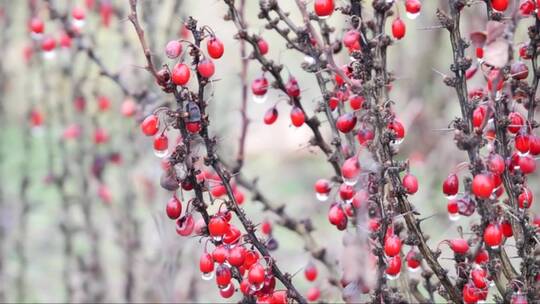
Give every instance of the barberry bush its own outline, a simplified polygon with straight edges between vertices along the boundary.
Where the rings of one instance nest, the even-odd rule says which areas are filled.
[[[18,53],[18,64],[5,60],[0,66],[0,123],[2,127],[0,206],[3,215],[0,229],[0,301],[305,303],[312,302],[383,303],[535,303],[540,301],[540,217],[535,214],[534,196],[539,194],[535,173],[540,147],[540,136],[535,118],[539,77],[540,1],[530,0],[313,0],[111,1],[28,0],[15,3],[1,2],[0,50],[6,60]],[[54,257],[43,260],[42,250]]]

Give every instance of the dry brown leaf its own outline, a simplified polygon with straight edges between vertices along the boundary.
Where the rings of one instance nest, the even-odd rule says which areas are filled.
[[[470,38],[472,45],[476,48],[481,48],[485,45],[487,38],[487,36],[485,32],[479,32],[473,32],[470,34]]]
[[[504,33],[506,28],[506,24],[500,22],[494,21],[489,21],[486,28],[487,34],[487,39],[486,44],[490,44],[495,41],[499,38],[501,38]]]
[[[487,45],[484,50],[484,59],[486,63],[495,67],[500,68],[504,67],[508,60],[508,47],[507,42],[501,38]]]

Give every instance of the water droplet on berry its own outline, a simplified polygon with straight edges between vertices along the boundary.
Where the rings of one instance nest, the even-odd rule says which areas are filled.
[[[448,216],[451,221],[458,221],[460,219],[461,215],[458,213],[449,213],[449,215]]]
[[[56,56],[56,52],[54,51],[44,51],[43,54],[44,59],[47,60],[53,60]]]
[[[395,275],[391,275],[387,273],[385,275],[388,280],[397,280],[395,279],[399,278],[400,274],[401,273],[399,273]]]
[[[223,238],[222,236],[212,236],[212,240],[216,242],[221,242]]]
[[[230,282],[227,286],[220,288],[222,292],[228,292],[232,287],[233,289],[233,286]]]
[[[418,272],[421,268],[422,267],[418,267],[414,268],[410,267],[407,266],[407,268],[410,273],[414,273]]]
[[[161,150],[154,149],[154,155],[159,158],[163,158],[168,155],[169,151],[167,150],[169,149]]]
[[[264,287],[264,281],[263,283],[257,284],[252,284],[250,285],[250,289],[251,291],[256,292],[260,290]]]
[[[202,273],[201,278],[206,281],[212,280],[214,276],[214,272],[209,272],[207,273]]]
[[[309,56],[305,56],[304,59],[305,62],[309,65],[313,65],[315,63],[315,59],[313,57]]]
[[[343,180],[346,185],[353,186],[357,183],[358,179],[356,177],[352,178],[346,178],[342,176]]]
[[[414,20],[420,15],[420,12],[415,13],[411,13],[407,12],[406,15],[409,19]]]
[[[327,201],[327,200],[329,196],[327,193],[316,193],[316,196],[317,200],[321,201],[322,202]]]
[[[73,22],[73,26],[78,29],[79,29],[83,27],[84,27],[85,23],[84,19],[74,19]]]
[[[267,99],[267,95],[269,94],[266,94],[262,95],[253,95],[253,101],[258,104],[263,104]]]

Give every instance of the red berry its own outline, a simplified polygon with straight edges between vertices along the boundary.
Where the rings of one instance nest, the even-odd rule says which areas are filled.
[[[483,174],[479,174],[474,177],[472,184],[472,190],[473,194],[479,198],[484,199],[489,198],[491,195],[494,189],[494,184],[493,180],[489,175]]]
[[[392,130],[394,133],[397,140],[403,139],[405,136],[405,129],[402,123],[397,120],[394,120],[394,121],[388,124],[388,129]]]
[[[102,24],[106,27],[109,27],[112,14],[113,14],[113,7],[110,1],[101,1],[99,11],[100,9],[100,15]]]
[[[479,300],[477,291],[473,284],[471,283],[467,283],[469,284],[464,285],[462,292],[463,296],[463,302],[468,303],[475,303]]]
[[[398,39],[398,40],[403,38],[405,36],[406,30],[406,26],[404,22],[398,17],[393,21],[391,26],[392,30],[392,34],[394,38]]]
[[[306,297],[308,301],[313,302],[314,302],[318,300],[320,296],[320,292],[319,288],[315,287],[311,287],[308,291]]]
[[[172,40],[168,42],[165,49],[166,56],[171,59],[175,59],[175,58],[179,57],[182,51],[182,45],[180,41],[176,40]]]
[[[29,25],[30,31],[36,34],[40,34],[44,32],[44,26],[45,28],[44,22],[40,19],[36,17],[32,18]]]
[[[403,178],[402,183],[403,186],[407,192],[407,193],[412,194],[416,193],[418,190],[418,181],[416,177],[414,175],[410,174],[406,174]]]
[[[477,47],[476,50],[476,57],[480,59],[483,58],[484,54],[484,49],[481,47]],[[468,70],[467,71],[471,70],[469,71],[474,74],[467,76],[467,79],[469,79],[473,77],[477,70],[477,68],[473,66]]]
[[[260,77],[255,79],[254,79],[251,86],[252,91],[253,95],[260,96],[264,96],[267,92],[269,85],[268,80],[263,76]]]
[[[534,172],[536,168],[536,164],[535,159],[530,156],[521,156],[523,157],[519,157],[518,165],[522,173],[527,174],[533,173]]]
[[[466,240],[462,239],[455,239],[450,241],[449,240],[450,248],[457,254],[466,254],[469,249],[469,246]]]
[[[44,119],[43,115],[40,111],[33,109],[30,114],[30,120],[32,127],[38,127],[42,125],[44,121]]]
[[[180,217],[182,210],[182,205],[179,199],[175,196],[173,196],[168,202],[166,206],[166,212],[167,216],[171,219],[177,219]]]
[[[535,155],[539,155],[540,153],[540,137],[535,135],[530,135],[529,141],[530,143],[530,151],[529,149],[530,154]]]
[[[269,304],[286,304],[288,303],[287,296],[287,292],[285,291],[275,291],[272,295],[271,299]]]
[[[493,8],[494,9],[501,12],[506,10],[508,8],[509,0],[491,0],[491,4]]]
[[[442,186],[443,192],[445,195],[449,196],[453,196],[457,194],[459,189],[459,180],[457,175],[455,174],[450,174],[444,181]]]
[[[277,120],[278,116],[278,112],[276,108],[275,107],[271,107],[273,108],[268,109],[265,114],[264,117],[264,123],[268,125],[270,125],[274,123]]]
[[[319,179],[315,184],[315,191],[318,193],[322,194],[326,194],[330,192],[331,191],[330,182],[327,180],[323,179]]]
[[[263,55],[267,54],[269,50],[269,46],[267,42],[262,38],[261,38],[257,41],[257,45],[260,53]]]
[[[108,97],[104,96],[100,96],[98,99],[98,106],[99,110],[103,112],[108,110],[110,107],[111,103]]]
[[[242,235],[239,229],[233,225],[230,225],[229,228],[223,237],[223,242],[226,244],[233,244],[237,243],[240,239]]]
[[[478,106],[473,112],[472,117],[472,121],[473,127],[478,128],[480,128],[482,125],[485,119],[486,110],[486,106],[482,105],[480,106]]]
[[[420,12],[421,8],[421,4],[419,0],[406,0],[405,5],[407,13],[412,14],[416,14]]]
[[[356,30],[353,29],[346,32],[343,38],[343,43],[347,48],[352,49],[359,49],[359,45],[360,33]]]
[[[74,7],[72,10],[72,17],[77,20],[83,20],[85,17],[85,12],[83,8],[79,7]]]
[[[499,175],[503,173],[505,168],[505,162],[503,158],[498,154],[491,154],[488,159],[488,169],[494,174]]]
[[[527,187],[523,187],[523,191],[521,193],[518,197],[518,200],[519,208],[523,209],[530,208],[533,202],[533,194],[531,190]]]
[[[516,150],[524,154],[528,153],[530,149],[530,140],[529,135],[523,132],[519,132],[516,136],[514,141]]]
[[[475,258],[475,262],[478,264],[483,264],[489,261],[489,255],[487,251],[485,249],[481,248],[478,252],[478,253]]]
[[[212,253],[213,260],[217,263],[222,264],[228,259],[229,255],[229,249],[223,245],[218,245],[220,246],[216,247]]]
[[[333,96],[334,97],[330,97],[328,101],[328,107],[333,111],[338,107],[339,103],[339,99],[337,97]]]
[[[259,257],[258,253],[252,250],[250,250],[246,252],[243,266],[247,269],[248,269],[253,265],[259,260]]]
[[[176,233],[182,236],[190,236],[194,229],[194,222],[193,218],[191,214],[187,214],[177,220],[176,227]]]
[[[228,231],[229,227],[229,223],[221,216],[213,216],[210,220],[208,224],[208,230],[211,236],[217,237],[221,237],[222,236]]]
[[[249,268],[248,277],[249,282],[254,285],[258,285],[264,282],[265,278],[265,271],[264,267],[260,264],[259,263],[255,263]]]
[[[459,211],[459,206],[456,200],[449,200],[447,204],[447,210],[450,215],[454,215],[458,213]]]
[[[108,142],[109,138],[109,136],[106,130],[102,128],[97,128],[94,132],[94,142],[97,144],[102,144]]]
[[[54,50],[56,46],[56,42],[54,38],[50,37],[47,37],[43,39],[41,46],[42,50],[46,52],[49,52]]]
[[[268,220],[264,220],[261,225],[261,232],[266,235],[270,235],[272,232],[272,225],[270,221]]]
[[[372,129],[368,128],[362,128],[358,130],[357,135],[357,139],[359,143],[363,146],[367,145],[368,143],[369,142],[374,139],[375,135],[374,131]]]
[[[402,244],[401,241],[399,237],[395,235],[390,235],[392,236],[387,237],[384,244],[384,250],[386,255],[390,257],[396,256],[400,253]]]
[[[510,119],[510,124],[508,127],[508,131],[514,134],[515,134],[521,129],[524,124],[525,120],[521,114],[517,112],[511,112],[508,116],[509,121]]]
[[[520,12],[523,16],[527,16],[531,15],[534,11],[535,9],[535,5],[533,1],[531,0],[522,0],[519,7]]]
[[[212,256],[208,253],[204,253],[200,258],[199,265],[200,271],[203,273],[209,273],[213,271],[214,269],[214,262]]]
[[[487,287],[487,273],[485,269],[481,268],[476,268],[471,271],[471,277],[472,281],[476,287],[476,288],[483,289]]]
[[[357,110],[361,109],[364,102],[365,101],[363,96],[359,95],[355,95],[351,96],[349,101],[350,103],[350,105],[353,110]]]
[[[168,138],[166,135],[162,134],[154,138],[154,141],[153,146],[156,151],[164,151],[168,149]]]
[[[137,104],[131,98],[127,98],[122,102],[121,109],[121,114],[125,117],[131,117],[136,113],[137,109]]]
[[[344,133],[347,133],[353,130],[356,124],[357,120],[356,116],[354,114],[350,113],[346,113],[342,115],[336,120],[336,128],[340,131]]]
[[[323,17],[329,16],[333,13],[334,9],[334,0],[315,0],[314,3],[314,10],[318,17]]]
[[[200,131],[202,127],[200,122],[196,121],[197,122],[188,122],[186,123],[186,127],[187,131],[194,134],[199,132]]]
[[[519,49],[519,55],[521,58],[526,60],[531,59],[531,57],[528,52],[528,44],[522,44]]]
[[[342,208],[337,204],[333,204],[330,208],[328,213],[328,217],[329,221],[332,225],[338,225],[342,223],[346,217],[344,212]]]
[[[316,280],[318,273],[316,266],[311,262],[305,267],[304,272],[305,277],[308,281],[312,281],[311,282]]]
[[[302,109],[296,106],[293,106],[293,107],[290,114],[290,118],[292,123],[295,127],[299,127],[303,125],[305,121],[305,115]]]
[[[354,197],[355,191],[353,187],[344,183],[340,186],[339,190],[339,194],[342,200],[347,201],[351,200]]]
[[[190,77],[190,70],[189,68],[186,64],[180,63],[173,68],[171,77],[172,81],[174,84],[183,86],[184,85],[189,81]]]
[[[386,270],[386,274],[387,274],[391,276],[396,276],[400,273],[402,264],[401,258],[399,255],[395,255],[388,260],[388,264]]]
[[[244,247],[240,246],[236,246],[230,250],[228,258],[228,262],[233,266],[239,267],[240,266],[244,263],[246,253],[246,249]]]
[[[506,238],[512,237],[513,235],[513,229],[511,223],[508,221],[506,220],[501,223],[501,230],[503,234]]]
[[[215,271],[216,277],[216,282],[219,287],[224,287],[229,286],[230,283],[232,278],[232,273],[229,267],[223,264],[220,264],[216,269],[216,273]]]
[[[491,247],[497,247],[501,244],[502,240],[502,233],[500,228],[499,225],[494,224],[490,224],[485,228],[484,232],[483,237],[485,244]]]
[[[219,289],[220,295],[224,298],[228,298],[232,297],[233,294],[234,296],[235,290],[234,283],[232,282],[230,282],[228,286],[225,287],[227,288],[221,288]]]
[[[215,59],[217,59],[221,58],[224,52],[224,46],[222,42],[217,38],[213,37],[208,40],[207,45],[207,49],[209,56]]]
[[[206,78],[210,78],[214,74],[215,70],[215,67],[213,62],[209,59],[204,59],[198,64],[197,69],[200,75]]]
[[[287,93],[290,97],[296,98],[300,96],[300,89],[297,81],[294,77],[290,77],[288,81],[285,85]]]
[[[415,251],[414,250],[410,250],[406,256],[407,266],[412,270],[418,269],[418,268],[421,264],[421,262],[419,258],[419,254]]]

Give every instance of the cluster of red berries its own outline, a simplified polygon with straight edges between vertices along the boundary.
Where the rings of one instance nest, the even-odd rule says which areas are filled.
[[[58,37],[54,37],[55,35],[45,33],[45,21],[37,16],[32,17],[28,23],[28,29],[34,39],[43,53],[45,58],[49,59],[54,58],[55,51],[59,45],[63,49],[70,49],[73,43],[72,40],[75,37],[80,35],[88,17],[86,14],[87,10],[89,11],[97,9],[101,17],[101,24],[107,28],[110,24],[111,19],[114,13],[114,9],[112,5],[111,1],[101,1],[98,8],[94,2],[87,1],[86,5],[86,9],[78,6],[73,7],[69,16],[68,16],[70,23],[68,28],[58,34]],[[27,46],[24,50],[24,56],[27,61],[32,55],[34,48],[33,46]]]

